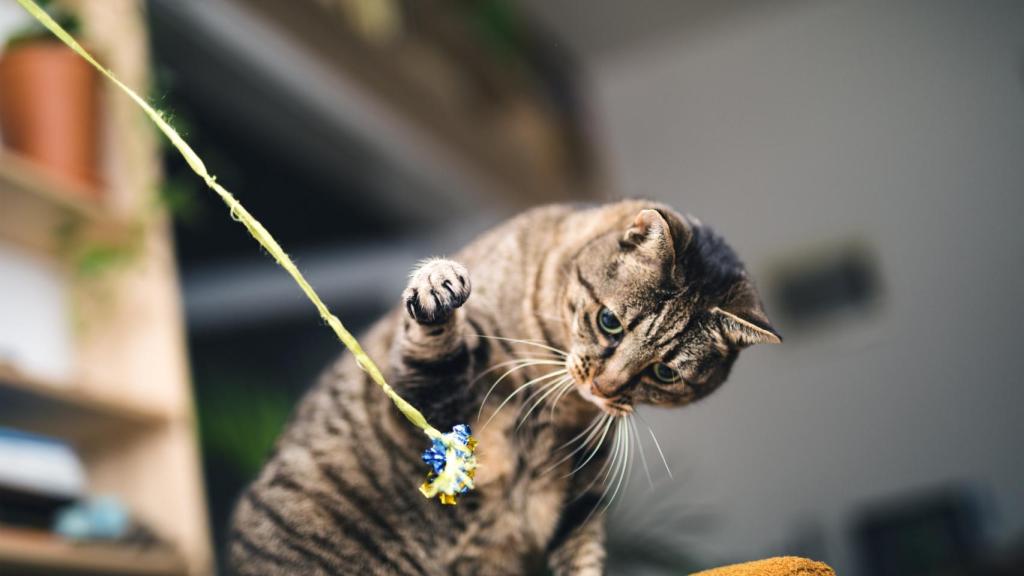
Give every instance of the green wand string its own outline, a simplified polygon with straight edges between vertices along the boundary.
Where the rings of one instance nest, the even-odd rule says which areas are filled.
[[[179,152],[190,167],[228,206],[232,218],[244,225],[252,236],[290,275],[344,345],[354,356],[357,363],[385,393],[405,417],[431,439],[432,445],[423,454],[422,459],[432,468],[420,490],[428,499],[437,496],[443,504],[455,504],[455,497],[473,488],[473,479],[477,463],[475,455],[476,440],[472,436],[467,424],[456,425],[450,433],[443,433],[430,425],[420,411],[403,399],[386,381],[378,367],[362,348],[356,339],[327,307],[287,254],[264,226],[245,209],[243,205],[208,172],[202,160],[162,115],[135,92],[123,83],[110,71],[97,62],[81,45],[32,0],[17,0],[23,8],[64,43],[104,75],[139,106]]]

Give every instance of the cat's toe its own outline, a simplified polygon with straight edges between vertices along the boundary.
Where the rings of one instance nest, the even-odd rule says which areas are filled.
[[[403,302],[407,312],[413,319],[422,324],[437,324],[447,321],[458,307],[462,306],[469,297],[471,289],[469,275],[464,266],[451,260],[441,259],[431,259],[424,262],[413,272],[408,285],[403,294]]]

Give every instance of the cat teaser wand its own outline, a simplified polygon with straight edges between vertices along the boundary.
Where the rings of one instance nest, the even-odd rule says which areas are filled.
[[[456,496],[474,488],[473,478],[477,464],[475,454],[476,443],[467,424],[455,425],[450,433],[443,433],[430,425],[420,411],[406,401],[388,384],[377,366],[341,322],[327,307],[280,245],[258,220],[247,211],[240,202],[209,173],[201,159],[162,115],[135,92],[124,84],[110,71],[97,62],[81,45],[32,0],[17,0],[23,8],[64,43],[110,80],[138,106],[170,141],[191,168],[223,201],[228,207],[232,218],[244,225],[252,236],[294,280],[347,349],[353,354],[359,367],[368,374],[409,421],[424,432],[431,440],[431,445],[422,455],[422,460],[431,467],[426,481],[420,487],[421,493],[428,498],[438,497],[442,504],[452,505],[456,504]]]

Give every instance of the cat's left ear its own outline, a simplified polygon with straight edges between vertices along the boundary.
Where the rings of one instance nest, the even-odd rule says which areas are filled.
[[[732,344],[742,347],[765,343],[778,344],[782,342],[782,337],[771,325],[766,316],[755,288],[746,280],[741,288],[735,292],[733,296],[720,306],[712,309],[724,336]]]
[[[639,212],[633,222],[619,242],[624,249],[636,252],[656,261],[670,263],[675,261],[675,250],[672,229],[668,221],[657,209],[644,209]]]

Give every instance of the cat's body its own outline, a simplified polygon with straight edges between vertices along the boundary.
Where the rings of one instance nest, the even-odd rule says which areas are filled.
[[[229,553],[232,566],[238,574],[527,574],[552,569],[556,574],[601,574],[604,560],[602,513],[593,514],[608,482],[599,475],[608,453],[607,444],[578,473],[568,474],[591,453],[588,448],[559,463],[567,450],[558,450],[606,412],[621,414],[621,406],[635,402],[683,404],[711,392],[725,377],[737,350],[756,341],[756,330],[770,331],[753,296],[736,294],[742,268],[716,236],[695,234],[699,226],[660,206],[642,202],[625,202],[588,210],[556,205],[528,212],[487,233],[454,257],[455,261],[431,260],[412,277],[403,305],[378,322],[362,340],[366,351],[380,363],[386,379],[440,430],[468,421],[479,439],[477,489],[460,497],[457,506],[444,506],[417,493],[427,467],[419,460],[427,439],[403,417],[347,354],[327,371],[302,402],[265,469],[238,502]],[[615,381],[609,374],[626,371],[641,351],[669,345],[684,357],[699,345],[717,349],[718,361],[710,375],[694,372],[693,384],[640,385],[640,373]],[[478,411],[492,383],[505,370],[484,371],[524,356],[563,361],[571,377],[524,420],[517,420],[532,389],[518,394],[484,427],[500,402],[528,379],[547,374],[557,362],[529,366],[509,375],[489,397],[479,420]],[[581,334],[597,332],[580,319],[594,318],[591,301],[606,285],[622,298],[610,305],[636,333],[608,333],[591,355]],[[742,321],[730,313],[728,322],[754,322],[717,331],[734,336],[689,338],[678,320],[684,318],[688,331],[698,330],[714,317],[693,313],[698,305],[709,310],[737,297],[754,311]],[[666,277],[708,266],[706,291],[718,290],[713,302],[693,290],[668,286]],[[567,360],[546,349],[497,338],[533,340],[570,353]],[[666,218],[643,223],[637,212],[652,207]],[[695,352],[671,369],[683,374],[687,361],[699,362]],[[611,271],[597,261],[610,258],[618,262]],[[677,339],[659,344],[657,340],[673,331]],[[734,335],[738,329],[751,331],[744,342]],[[657,250],[668,250],[672,255],[659,262]],[[644,290],[661,296],[644,300]]]

